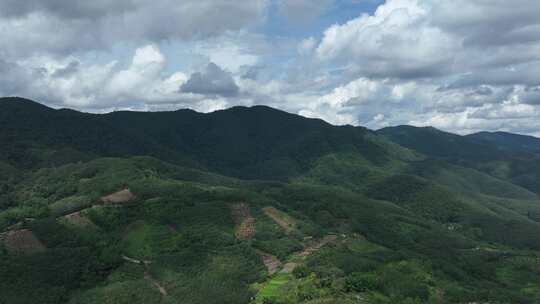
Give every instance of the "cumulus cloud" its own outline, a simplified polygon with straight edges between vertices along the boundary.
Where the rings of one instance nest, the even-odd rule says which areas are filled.
[[[43,97],[43,95],[36,93],[39,91],[43,92],[49,90],[46,84],[41,81],[47,76],[47,72],[45,69],[38,67],[26,67],[18,63],[7,62],[1,59],[0,60],[0,96],[30,96]],[[45,103],[51,99],[43,99]]]
[[[312,36],[301,41],[298,46],[298,51],[301,55],[305,55],[310,54],[316,45],[316,41]]]
[[[198,41],[193,47],[193,51],[200,55],[205,57],[209,61],[214,63],[232,72],[238,72],[241,67],[252,66],[257,64],[259,59],[260,54],[268,53],[271,46],[276,52],[276,45],[272,45],[261,35],[241,31],[239,32],[228,32],[220,36]]]
[[[429,19],[429,8],[415,0],[392,0],[379,7],[373,15],[363,15],[342,25],[334,25],[325,31],[321,42],[318,46],[316,52],[318,59],[325,61],[332,61],[340,64],[351,65],[360,74],[372,77],[388,77],[407,78],[430,77],[447,73],[452,63],[454,53],[458,47],[453,40],[442,32],[442,30],[432,25]]]
[[[2,61],[0,63],[0,72],[0,94],[5,96],[14,95],[20,95],[32,98],[59,107],[70,107],[84,110],[101,112],[116,109],[157,110],[187,108],[192,108],[204,112],[223,108],[229,105],[228,101],[218,96],[204,96],[188,92],[180,92],[179,88],[193,78],[182,72],[175,72],[171,74],[164,73],[167,60],[160,50],[156,45],[146,45],[136,49],[129,65],[123,66],[114,60],[103,64],[94,64],[77,61],[64,60],[64,62],[48,58],[28,62],[23,65],[8,64]],[[232,89],[224,85],[229,80],[217,79],[217,87],[213,87],[215,93],[231,93]],[[43,69],[43,61],[47,62],[47,67]],[[216,67],[209,65],[212,72]],[[210,79],[216,81],[211,73]],[[225,71],[219,71],[230,77]]]
[[[529,71],[537,72],[539,68],[530,66],[531,61],[540,60],[540,22],[535,13],[540,7],[540,2],[520,0],[519,3],[500,1],[457,1],[389,0],[379,7],[373,15],[363,15],[342,25],[335,25],[326,30],[316,52],[318,59],[325,62],[332,62],[346,65],[361,75],[373,77],[389,77],[402,79],[464,75],[468,82],[485,83],[505,83],[510,84],[531,79]],[[538,81],[538,77],[533,77],[534,81]]]
[[[320,66],[339,67],[346,71],[342,76],[342,83],[312,105],[312,112],[338,122],[351,122],[377,127],[374,117],[378,111],[385,114],[385,121],[395,124],[406,123],[421,125],[431,124],[447,130],[462,132],[481,128],[496,129],[522,126],[515,120],[528,121],[538,114],[540,71],[540,21],[535,14],[540,8],[538,1],[522,0],[516,2],[500,1],[386,0],[372,15],[364,14],[343,24],[336,24],[324,31],[321,41],[315,48],[314,57]]]
[[[533,105],[540,105],[540,86],[536,86],[538,87],[528,87],[522,88],[522,89],[519,95],[519,100],[524,103],[526,104]]]
[[[203,111],[215,110],[234,105],[264,104],[312,117],[319,117],[336,124],[356,124],[376,128],[400,124],[431,125],[450,131],[464,133],[482,130],[502,130],[540,135],[540,27],[540,2],[533,0],[454,0],[385,0],[373,11],[365,11],[343,22],[339,13],[342,1],[267,0],[241,1],[217,0],[164,0],[72,1],[0,0],[0,26],[3,42],[0,46],[0,95],[23,95],[53,105],[100,112],[115,109],[159,110],[186,107]],[[294,29],[290,34],[275,26],[283,21]],[[336,21],[323,30],[319,29],[332,18]]]
[[[537,43],[540,37],[538,36],[540,29],[538,26],[540,23],[537,13],[540,9],[540,5],[539,1],[524,0],[506,1],[502,0],[484,1],[473,1],[461,0],[449,1],[437,0],[431,8],[432,14],[431,18],[434,25],[443,29],[447,32],[455,34],[463,39],[463,43],[467,46],[486,47],[515,45],[520,44]],[[458,8],[460,13],[455,13]]]
[[[117,42],[154,43],[175,39],[197,39],[219,35],[231,30],[238,30],[251,23],[258,22],[265,10],[267,0],[257,0],[242,2],[223,0],[202,1],[190,0],[179,1],[171,0],[148,1],[144,0],[94,1],[62,1],[58,0],[44,1],[35,0],[23,1],[8,0],[0,2],[0,29],[3,34],[3,44],[1,48],[6,55],[34,54],[40,52],[63,55],[79,51],[98,50],[111,47]]]
[[[17,18],[26,17],[31,14],[37,12],[45,12],[54,15],[71,19],[86,18],[99,18],[100,16],[127,11],[134,8],[134,4],[132,0],[117,0],[113,2],[106,0],[82,1],[74,1],[52,0],[45,1],[35,0],[17,1],[19,0],[5,0],[0,3],[0,16],[12,18]]]
[[[152,45],[148,45],[137,49],[132,60],[132,62],[128,69],[121,70],[112,76],[106,88],[106,89],[111,95],[118,96],[131,96],[141,88],[152,82],[152,80],[159,78],[159,74],[163,70],[165,63],[165,58],[159,50],[158,48]]]
[[[67,66],[60,68],[54,71],[53,76],[52,74],[53,77],[64,78],[68,77],[79,71],[80,66],[80,62],[75,60],[70,62]]]
[[[230,73],[225,71],[215,64],[210,62],[203,71],[193,73],[190,77],[181,87],[182,92],[204,95],[231,97],[238,95],[239,88]]]

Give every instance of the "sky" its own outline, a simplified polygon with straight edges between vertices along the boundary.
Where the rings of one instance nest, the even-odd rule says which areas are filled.
[[[63,107],[98,113],[119,110],[158,111],[185,108],[208,112],[235,106],[266,105],[309,117],[321,118],[333,124],[363,125],[373,129],[402,124],[433,127],[461,134],[483,131],[505,131],[540,136],[540,0],[267,0],[114,0],[0,0],[0,96],[21,96],[58,108]]]

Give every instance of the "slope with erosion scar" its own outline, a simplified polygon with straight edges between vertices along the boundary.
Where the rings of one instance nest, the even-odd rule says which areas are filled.
[[[250,210],[250,206],[246,203],[236,203],[230,205],[232,219],[235,224],[235,237],[242,240],[249,239],[255,234],[255,220],[252,216]]]
[[[292,232],[296,227],[296,222],[293,218],[271,206],[268,206],[263,208],[264,213],[273,220],[288,233]]]
[[[17,230],[8,231],[0,235],[0,240],[3,244],[8,252],[13,254],[22,253],[29,254],[44,251],[46,248],[44,244],[39,240],[31,230],[27,229],[23,229]]]
[[[277,257],[274,256],[270,254],[262,252],[263,251],[257,251],[260,256],[263,263],[267,269],[268,275],[271,276],[280,268],[282,264]]]
[[[113,204],[120,204],[127,203],[137,198],[136,197],[129,189],[123,189],[123,190],[110,194],[101,198],[101,200],[104,204],[108,205]]]

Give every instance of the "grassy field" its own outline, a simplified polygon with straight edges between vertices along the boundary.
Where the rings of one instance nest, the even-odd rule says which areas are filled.
[[[280,289],[281,288],[292,279],[292,275],[285,273],[277,273],[266,283],[264,284],[262,288],[257,295],[257,300],[261,302],[265,299],[274,299],[281,295],[282,293]]]

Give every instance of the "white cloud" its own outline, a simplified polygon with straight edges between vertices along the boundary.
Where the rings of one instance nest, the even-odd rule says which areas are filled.
[[[321,108],[313,112],[332,111],[359,123],[377,127],[374,117],[382,110],[385,115],[385,121],[392,124],[410,123],[420,125],[433,125],[447,130],[466,132],[484,127],[489,129],[516,128],[526,129],[524,125],[538,114],[540,78],[540,21],[536,13],[540,7],[540,2],[529,0],[521,0],[517,3],[499,0],[494,1],[388,0],[379,6],[373,15],[364,14],[343,24],[329,27],[316,47],[314,56],[322,67],[343,67],[343,83],[322,97],[312,109]]]
[[[192,93],[207,96],[211,96],[234,97],[238,95],[239,88],[235,82],[231,74],[214,63],[211,62],[201,71],[193,73],[190,77],[179,89],[183,92]]]
[[[265,104],[311,117],[319,117],[336,124],[359,124],[374,128],[400,124],[431,125],[451,131],[464,133],[486,129],[540,134],[540,93],[540,2],[535,0],[454,0],[388,0],[370,14],[360,12],[356,18],[330,26],[322,32],[300,31],[301,25],[312,24],[314,28],[327,21],[330,13],[341,5],[340,1],[258,0],[245,2],[222,0],[193,1],[158,0],[150,2],[142,0],[97,1],[24,1],[6,0],[0,2],[0,26],[3,42],[0,47],[0,95],[21,95],[56,105],[94,111],[128,108],[146,110],[189,108],[208,111],[235,105]],[[289,37],[271,27],[284,18],[289,26],[296,26]],[[179,90],[190,81],[191,89]],[[211,61],[217,68],[206,71]],[[324,20],[313,22],[324,14]]]
[[[301,41],[298,46],[298,52],[302,55],[310,54],[313,50],[316,45],[316,41],[312,36]]]
[[[194,0],[162,0],[148,1],[144,0],[92,1],[61,1],[53,0],[41,1],[37,0],[21,1],[8,0],[0,2],[0,30],[3,42],[0,51],[12,57],[29,56],[39,53],[62,55],[88,51],[108,49],[119,43],[156,43],[173,40],[195,40],[218,36],[229,31],[237,31],[251,24],[257,23],[263,17],[267,4],[267,0],[257,0],[241,2],[225,0],[202,1]]]
[[[104,111],[112,109],[139,109],[143,110],[174,109],[185,107],[195,108],[204,111],[211,109],[222,108],[226,103],[223,99],[215,98],[216,105],[211,104],[212,98],[207,98],[189,93],[183,93],[178,89],[190,78],[185,73],[178,71],[168,75],[164,73],[167,60],[156,45],[147,45],[136,49],[130,64],[123,68],[115,61],[100,65],[81,62],[77,64],[79,67],[67,73],[57,73],[71,66],[70,62],[55,61],[50,58],[40,58],[48,64],[41,63],[35,58],[21,66],[17,66],[18,71],[29,75],[27,85],[19,89],[17,93],[54,105],[72,107],[93,111]],[[30,80],[31,72],[36,69],[33,65],[40,67],[47,66],[47,68],[41,68],[41,77]],[[14,95],[9,92],[0,92],[6,95]]]
[[[257,35],[253,35],[243,32],[235,32],[237,33],[228,32],[221,36],[197,42],[193,48],[193,52],[198,54],[207,58],[208,62],[212,62],[232,72],[238,72],[242,66],[252,66],[258,64],[260,49],[265,47],[266,41],[263,40],[263,37]]]
[[[427,4],[416,0],[391,0],[380,6],[373,15],[363,15],[342,25],[335,25],[327,29],[316,51],[317,58],[322,61],[330,61],[353,66],[358,72],[368,76],[410,78],[433,76],[444,72],[453,59],[452,55],[457,47],[454,40],[440,29],[431,24],[429,18],[429,8]]]
[[[500,78],[505,76],[501,69],[512,67],[519,73],[510,78],[506,77],[506,81],[526,81],[530,65],[518,66],[522,63],[540,59],[540,22],[534,12],[540,5],[537,1],[520,0],[519,4],[500,1],[489,2],[483,1],[465,1],[389,0],[379,7],[373,15],[363,15],[342,25],[334,25],[325,31],[316,53],[319,60],[347,65],[358,73],[370,77],[391,77],[403,79],[412,78],[435,77],[472,73],[472,78],[481,79],[489,83],[496,83],[497,79],[483,76],[492,69],[499,69],[495,75]]]
[[[111,95],[120,97],[121,99],[132,98],[137,98],[137,95],[141,94],[143,89],[148,89],[149,85],[153,85],[153,81],[158,78],[165,65],[165,59],[157,47],[151,45],[136,49],[134,56],[130,67],[116,73],[112,76],[105,89],[106,92]]]

